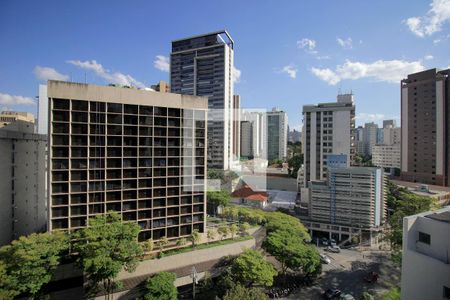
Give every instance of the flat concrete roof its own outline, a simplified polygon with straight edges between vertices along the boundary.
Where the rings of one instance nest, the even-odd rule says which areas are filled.
[[[48,90],[47,94],[49,98],[55,98],[79,100],[117,103],[128,104],[156,106],[164,107],[208,110],[208,98],[204,97],[171,93],[164,93],[137,89],[111,86],[103,86],[88,84],[60,81],[49,80],[47,86]]]
[[[450,211],[445,211],[443,212],[435,213],[427,215],[426,216],[426,217],[431,219],[448,223],[450,223]]]

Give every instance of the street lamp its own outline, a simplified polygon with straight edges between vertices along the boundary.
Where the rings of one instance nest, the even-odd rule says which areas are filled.
[[[195,266],[193,266],[191,272],[190,276],[193,280],[193,299],[195,300],[195,296],[196,292],[195,291],[195,287],[198,282],[197,279],[198,281],[198,276]]]

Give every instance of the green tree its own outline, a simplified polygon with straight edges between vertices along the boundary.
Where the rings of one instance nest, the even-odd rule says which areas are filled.
[[[271,232],[279,230],[286,230],[299,237],[303,240],[309,240],[310,237],[306,228],[300,221],[298,218],[279,212],[274,212],[267,215],[267,222],[266,229],[268,234]]]
[[[250,228],[250,224],[246,222],[244,222],[240,224],[240,228],[239,228],[242,235],[244,236],[248,235],[248,231]]]
[[[193,230],[189,238],[190,238],[191,244],[192,242],[192,246],[194,249],[199,242],[200,240],[200,234],[198,230],[196,229],[194,230]]]
[[[261,253],[255,250],[247,249],[234,260],[231,267],[231,272],[234,276],[235,280],[246,286],[250,286],[256,284],[267,286],[272,286],[273,282],[273,278],[278,274],[274,267],[270,263],[266,261]]]
[[[177,289],[174,284],[176,277],[175,273],[167,272],[161,272],[156,274],[150,278],[146,282],[146,292],[144,298],[146,300],[177,300]]]
[[[143,252],[141,247],[137,240],[138,235],[140,228],[136,223],[130,222],[122,222],[121,217],[117,212],[110,212],[105,215],[99,215],[89,220],[89,226],[74,233],[74,238],[78,241],[75,245],[75,251],[79,253],[78,263],[80,264],[90,283],[95,287],[102,283],[107,299],[116,285],[114,280],[122,269],[124,269],[129,272],[133,272],[138,264],[138,258]]]
[[[292,177],[297,178],[297,175],[298,171],[303,163],[303,154],[297,154],[288,160],[289,170],[289,175]]]
[[[389,290],[389,291],[383,294],[381,299],[384,300],[400,300],[401,298],[401,293],[399,288],[396,287]]]
[[[177,240],[176,245],[180,247],[186,245],[187,243],[187,242],[186,238],[181,238]]]
[[[302,270],[306,274],[311,274],[316,272],[320,265],[320,257],[316,249],[308,245],[305,245],[303,240],[299,236],[293,235],[289,230],[276,230],[278,231],[271,232],[263,243],[263,247],[266,251],[274,256],[281,264],[282,272],[285,273],[289,267],[292,270]]]
[[[67,251],[69,247],[68,237],[64,234],[59,232],[52,233],[34,233],[28,236],[23,236],[7,245],[0,248],[0,298],[11,299],[19,294],[26,293],[30,294],[34,297],[40,292],[42,287],[50,281],[52,277],[52,271],[59,265],[61,253]]]
[[[231,198],[231,194],[226,191],[208,191],[207,194],[207,203],[212,205],[212,206],[214,210],[215,215],[219,206],[225,207],[229,205]]]
[[[362,300],[374,300],[374,297],[370,294],[368,292],[364,292],[362,295]]]
[[[154,249],[154,243],[153,239],[149,239],[143,243],[143,248],[145,252],[152,252]]]
[[[241,285],[237,284],[239,285],[235,285],[230,289],[228,290],[222,299],[223,300],[262,300],[269,299],[267,295],[265,294],[263,290],[255,288],[246,288]]]
[[[226,207],[223,212],[223,214],[227,220],[231,220],[232,221],[237,220],[238,216],[238,209],[236,207],[230,206],[231,207]]]
[[[212,229],[208,229],[207,233],[207,237],[208,245],[210,241],[213,240],[214,240],[215,236],[216,236],[216,232]]]
[[[234,238],[234,237],[238,230],[239,229],[237,225],[235,224],[231,224],[229,228],[229,231],[232,237],[233,240]]]
[[[220,226],[217,231],[220,236],[221,236],[221,240],[222,240],[228,236],[229,231],[228,227],[223,225],[224,226]]]
[[[158,243],[158,247],[160,252],[160,256],[162,256],[164,249],[165,246],[168,245],[169,241],[167,237],[163,236],[165,237],[161,237],[157,243]]]

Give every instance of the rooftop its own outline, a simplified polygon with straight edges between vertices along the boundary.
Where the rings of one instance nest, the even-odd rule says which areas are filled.
[[[443,222],[450,223],[450,210],[446,210],[448,211],[438,212],[437,212],[424,216],[426,217],[434,220]]]

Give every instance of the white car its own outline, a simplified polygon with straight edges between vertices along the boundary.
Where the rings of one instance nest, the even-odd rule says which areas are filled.
[[[331,261],[329,257],[323,254],[320,254],[321,259],[322,263],[328,264],[332,262]]]

